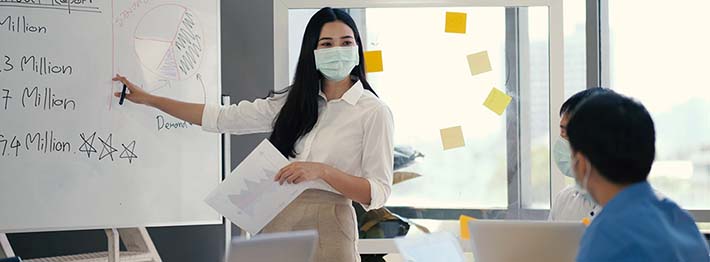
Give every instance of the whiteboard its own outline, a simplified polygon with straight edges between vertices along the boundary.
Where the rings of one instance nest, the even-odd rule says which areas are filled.
[[[207,132],[152,108],[127,102],[121,107],[111,93],[121,91],[123,86],[110,80],[118,72],[151,93],[188,102],[215,104],[220,102],[219,1],[189,0],[168,1],[154,0],[14,0],[0,2],[0,132],[0,232],[11,232],[221,223],[221,217],[203,201],[221,179],[222,166],[221,135]]]

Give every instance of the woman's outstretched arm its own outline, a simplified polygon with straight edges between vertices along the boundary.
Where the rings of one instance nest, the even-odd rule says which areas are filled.
[[[153,107],[182,120],[198,125],[202,125],[202,118],[205,105],[192,103],[183,102],[163,97],[152,95],[129,81],[125,76],[117,75],[113,79],[113,81],[118,81],[126,85],[128,91],[125,97],[125,99],[137,104],[141,104]],[[116,97],[120,97],[122,93],[118,92],[114,94]]]

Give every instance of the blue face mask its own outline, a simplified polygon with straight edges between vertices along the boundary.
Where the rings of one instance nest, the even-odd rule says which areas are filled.
[[[354,67],[359,64],[359,50],[357,46],[347,46],[345,47],[334,47],[314,50],[316,69],[320,71],[328,80],[336,81],[340,81],[349,76]]]

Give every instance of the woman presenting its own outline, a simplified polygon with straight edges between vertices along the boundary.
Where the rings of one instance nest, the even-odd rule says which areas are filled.
[[[222,106],[186,103],[152,95],[142,90],[119,74],[113,80],[122,82],[128,89],[127,100],[157,108],[173,116],[201,126],[206,131],[235,134],[270,133],[270,142],[293,163],[280,170],[274,179],[280,183],[297,183],[321,179],[341,194],[318,190],[308,190],[302,194],[265,227],[262,233],[280,232],[313,229],[318,230],[319,240],[315,261],[360,261],[356,245],[358,237],[355,214],[350,201],[356,201],[368,210],[382,207],[390,195],[393,176],[393,121],[391,111],[377,96],[366,79],[361,38],[353,19],[344,11],[326,7],[317,12],[310,20],[304,33],[300,55],[292,85],[281,92],[252,102],[242,101],[238,105]]]

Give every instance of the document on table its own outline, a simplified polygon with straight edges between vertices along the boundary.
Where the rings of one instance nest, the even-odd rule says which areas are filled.
[[[395,243],[404,259],[409,262],[464,262],[465,258],[459,241],[453,234],[446,232],[435,232],[437,233],[426,234],[421,236],[396,238]]]
[[[230,175],[211,192],[205,200],[207,204],[241,228],[252,234],[258,233],[304,191],[312,188],[333,191],[324,181],[310,181],[305,183],[280,185],[274,178],[281,168],[290,163],[268,140],[264,140],[234,169]]]

